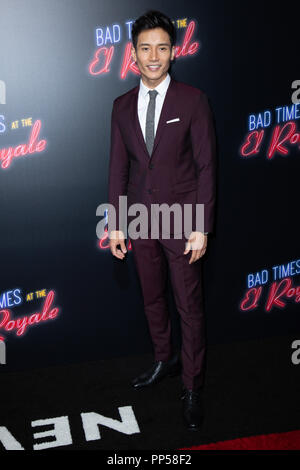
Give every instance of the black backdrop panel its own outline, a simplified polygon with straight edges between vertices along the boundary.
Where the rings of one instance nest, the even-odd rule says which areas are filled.
[[[140,76],[123,66],[129,41],[128,24],[150,7],[163,11],[174,20],[177,28],[177,45],[183,46],[189,27],[192,34],[188,45],[198,43],[196,53],[178,56],[170,71],[174,78],[202,89],[208,95],[215,117],[218,142],[218,202],[215,234],[209,239],[209,247],[204,263],[204,279],[208,342],[226,342],[300,332],[298,297],[292,288],[299,284],[300,261],[298,220],[299,190],[299,144],[289,142],[287,155],[277,150],[270,159],[268,153],[276,126],[276,107],[292,106],[292,82],[298,79],[296,27],[292,25],[290,8],[276,10],[271,3],[256,2],[152,1],[52,0],[2,0],[0,20],[1,59],[0,64],[0,194],[1,234],[0,334],[5,340],[7,351],[6,370],[143,353],[152,349],[144,314],[141,293],[131,253],[122,265],[112,258],[103,240],[100,248],[96,233],[96,210],[99,204],[107,202],[107,186],[111,111],[113,99],[138,84]],[[256,130],[265,132],[258,153],[246,157],[240,152],[249,135],[248,115],[262,113],[269,110],[272,118],[270,125]],[[276,303],[265,309],[275,283],[273,266],[285,265],[282,305]],[[170,295],[176,341],[179,341],[179,321]],[[295,109],[291,121],[295,123],[294,139],[300,124]],[[247,276],[264,270],[253,285]],[[95,53],[106,46],[95,66]],[[108,41],[101,46],[101,29]],[[110,43],[109,36],[114,30],[116,43]],[[114,50],[109,65],[103,62]],[[98,73],[106,64],[108,68],[102,73]]]

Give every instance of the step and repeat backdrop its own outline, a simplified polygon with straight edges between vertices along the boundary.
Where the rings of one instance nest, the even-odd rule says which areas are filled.
[[[300,336],[299,308],[300,296],[299,201],[300,143],[300,78],[298,66],[298,45],[293,9],[276,10],[271,2],[185,1],[82,0],[0,0],[0,263],[0,350],[6,352],[6,363],[0,370],[4,371],[138,354],[152,351],[151,342],[143,309],[142,296],[130,248],[125,263],[114,259],[109,251],[107,236],[97,239],[96,228],[102,217],[97,216],[97,207],[107,201],[111,111],[113,99],[139,84],[140,74],[130,55],[132,22],[149,8],[161,10],[173,20],[177,32],[176,58],[169,71],[173,77],[201,89],[207,94],[214,114],[218,145],[218,196],[216,224],[203,263],[208,344],[215,344],[293,334]],[[180,323],[171,293],[169,293],[175,344],[180,345]]]

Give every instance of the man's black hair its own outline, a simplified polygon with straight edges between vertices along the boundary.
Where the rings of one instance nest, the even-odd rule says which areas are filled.
[[[149,10],[141,16],[133,23],[132,30],[132,42],[135,49],[137,49],[138,36],[142,31],[157,28],[161,28],[165,30],[169,34],[171,45],[171,49],[174,44],[175,46],[176,37],[176,33],[175,28],[170,18],[161,12],[156,10]]]

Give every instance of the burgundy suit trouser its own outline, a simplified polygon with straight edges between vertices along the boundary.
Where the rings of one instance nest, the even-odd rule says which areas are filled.
[[[202,288],[202,276],[201,272],[202,258],[193,263],[189,264],[192,251],[185,255],[183,253],[185,249],[186,238],[184,236],[180,239],[150,239],[143,239],[131,240],[132,250],[142,290],[145,311],[153,344],[156,361],[168,361],[172,356],[171,333],[171,326],[167,300],[167,275],[169,266],[170,279],[177,309],[180,315],[182,338],[181,360],[182,364],[182,377],[183,385],[189,389],[195,389],[203,386],[206,348],[205,335],[205,330]]]

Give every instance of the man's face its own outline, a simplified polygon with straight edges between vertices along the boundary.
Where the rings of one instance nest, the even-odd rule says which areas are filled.
[[[171,49],[171,44],[169,34],[161,28],[156,28],[143,31],[138,35],[137,47],[136,51],[133,46],[131,51],[133,60],[136,62],[141,74],[142,79],[146,86],[150,88],[155,88],[166,76],[170,65],[170,61],[174,59],[174,45]]]

